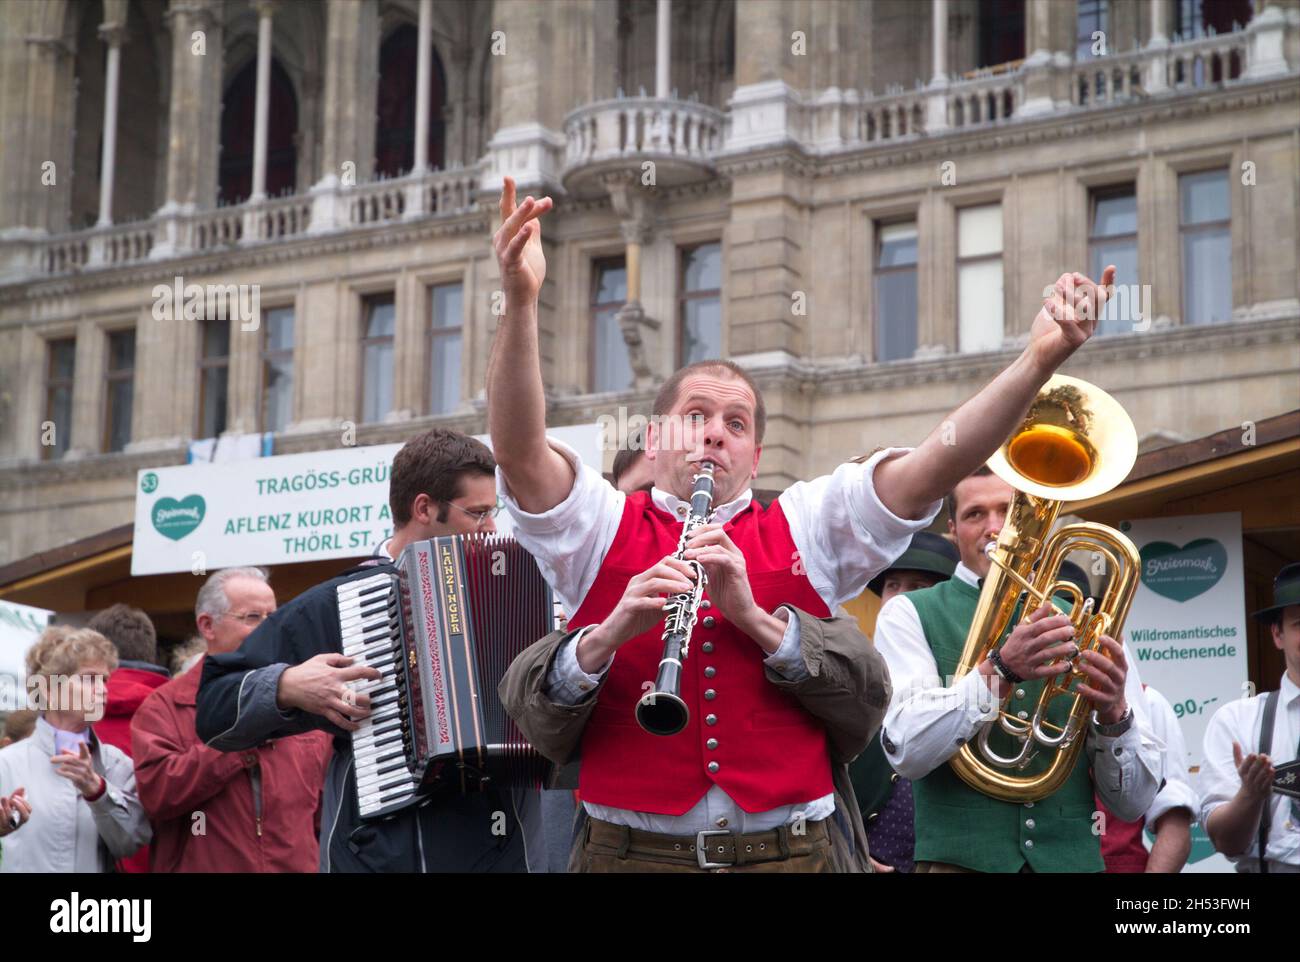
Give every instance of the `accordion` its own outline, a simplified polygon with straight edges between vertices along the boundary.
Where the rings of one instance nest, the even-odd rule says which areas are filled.
[[[344,654],[381,672],[380,679],[351,682],[349,688],[370,695],[372,713],[352,735],[358,806],[362,819],[382,818],[420,802],[435,785],[458,780],[462,792],[495,784],[540,787],[551,765],[529,745],[501,704],[496,688],[515,656],[555,628],[559,609],[532,556],[510,537],[475,534],[435,538],[410,544],[396,561],[397,572],[383,571],[340,584],[336,590]]]

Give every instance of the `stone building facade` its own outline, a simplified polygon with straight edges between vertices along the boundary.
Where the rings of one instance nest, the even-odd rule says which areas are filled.
[[[1063,271],[1119,262],[1125,301],[1067,370],[1116,394],[1150,448],[1300,409],[1300,2],[1292,0],[88,0],[0,4],[0,564],[130,521],[138,469],[183,462],[201,439],[271,432],[276,454],[401,440],[433,424],[485,431],[483,379],[500,301],[490,243],[503,174],[558,201],[543,230],[549,269],[539,317],[552,425],[647,413],[656,385],[685,360],[717,351],[750,367],[765,389],[770,419],[758,486],[777,489],[881,444],[914,444],[1015,356],[1047,286]]]

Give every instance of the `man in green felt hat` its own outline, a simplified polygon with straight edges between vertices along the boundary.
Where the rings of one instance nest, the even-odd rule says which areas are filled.
[[[878,871],[912,872],[914,841],[913,808],[910,782],[893,771],[877,738],[850,766],[850,775],[867,832],[871,859]],[[869,582],[868,588],[886,602],[898,594],[930,587],[951,577],[959,558],[957,549],[949,539],[924,531],[914,535],[906,551],[889,567]]]
[[[1228,702],[1215,713],[1206,730],[1201,775],[1201,821],[1215,848],[1234,862],[1239,872],[1300,873],[1300,765],[1296,764],[1300,729],[1300,563],[1290,563],[1281,569],[1274,581],[1273,605],[1254,613],[1254,617],[1268,626],[1274,646],[1282,652],[1285,666],[1278,690]]]

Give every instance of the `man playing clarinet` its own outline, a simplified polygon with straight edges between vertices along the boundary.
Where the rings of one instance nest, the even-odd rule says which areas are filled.
[[[656,396],[645,449],[655,478],[651,492],[619,493],[565,446],[546,437],[536,306],[546,270],[540,227],[552,199],[527,197],[517,207],[513,181],[507,177],[500,202],[502,225],[493,237],[506,300],[487,375],[489,428],[498,462],[498,486],[522,544],[532,553],[569,614],[569,632],[534,646],[518,658],[501,686],[506,703],[536,747],[558,762],[581,744],[581,800],[590,818],[569,865],[579,871],[860,871],[866,852],[846,856],[835,840],[850,836],[843,762],[883,686],[879,657],[856,629],[821,621],[903,552],[914,533],[930,524],[946,492],[988,458],[1020,422],[1042,384],[1092,333],[1104,290],[1081,275],[1063,275],[1034,320],[1027,348],[1002,373],[946,420],[947,445],[938,428],[915,449],[890,448],[810,482],[796,483],[764,510],[749,490],[758,470],[767,415],[759,388],[742,368],[724,360],[693,363],[670,378]],[[695,562],[704,570],[706,586],[679,685],[690,718],[676,735],[651,734],[636,723],[635,707],[653,684],[664,651],[662,622],[667,599],[691,588]],[[714,482],[711,517],[676,554],[695,478],[710,463]]]

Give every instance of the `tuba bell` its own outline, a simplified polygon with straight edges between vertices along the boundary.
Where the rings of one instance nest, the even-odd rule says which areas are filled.
[[[1056,374],[1039,391],[1023,423],[987,463],[992,472],[1016,489],[996,544],[989,546],[990,565],[956,671],[956,681],[975,669],[1003,639],[1018,608],[1022,621],[1059,592],[1069,596],[1076,644],[1081,651],[1100,649],[1100,636],[1119,637],[1140,576],[1140,558],[1134,543],[1113,528],[1081,521],[1050,532],[1064,503],[1095,497],[1117,486],[1128,474],[1136,458],[1137,436],[1131,420],[1114,398],[1086,381]],[[1093,710],[1091,701],[1072,689],[1085,678],[1075,658],[1067,672],[1043,680],[1043,690],[1031,715],[1023,719],[1009,711],[1004,697],[997,715],[948,762],[963,782],[985,795],[1016,803],[1042,800],[1060,789],[1072,771],[1084,743],[1084,727]],[[1060,566],[1070,552],[1093,551],[1103,559],[1110,577],[1096,611],[1074,583],[1059,578]],[[1046,766],[1033,773],[1025,773],[1041,752],[1053,753]],[[995,735],[1011,748],[1000,752],[990,742]],[[1058,698],[1068,711],[1049,717]]]

